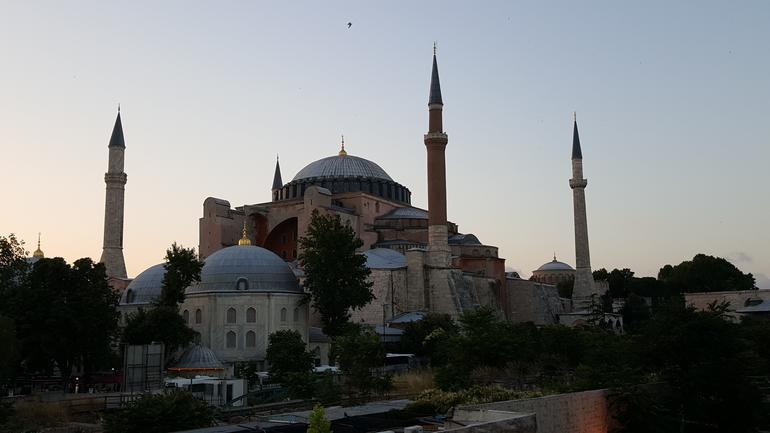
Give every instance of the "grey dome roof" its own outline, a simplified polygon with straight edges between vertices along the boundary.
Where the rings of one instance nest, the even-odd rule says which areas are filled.
[[[400,207],[393,210],[386,214],[376,217],[379,219],[415,219],[428,220],[428,212],[424,210],[418,208],[412,207]]]
[[[161,294],[162,286],[162,281],[165,274],[164,262],[153,266],[142,272],[130,282],[121,296],[120,304],[124,304],[128,305],[135,304],[149,304]]]
[[[297,173],[292,181],[311,178],[334,178],[355,177],[374,178],[392,181],[391,177],[377,164],[366,159],[350,155],[336,155],[315,161],[306,166]]]
[[[224,364],[219,360],[214,352],[209,348],[200,344],[196,344],[187,348],[182,355],[179,360],[170,370],[225,370]]]
[[[554,259],[553,261],[544,264],[537,269],[537,271],[574,271],[574,268],[567,264]]]
[[[371,269],[390,269],[406,267],[407,264],[406,257],[402,254],[392,249],[386,248],[377,248],[368,250],[363,253],[366,257],[366,266]]]
[[[201,281],[187,288],[186,293],[217,291],[232,291],[241,290],[265,292],[293,292],[302,293],[295,276],[287,263],[274,253],[261,247],[249,245],[225,247],[206,258],[201,274]],[[243,283],[239,288],[239,281],[245,282],[245,288]]]

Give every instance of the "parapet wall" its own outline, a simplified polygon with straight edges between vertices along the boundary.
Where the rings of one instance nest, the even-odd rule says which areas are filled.
[[[489,411],[499,411],[525,413],[535,413],[537,423],[537,433],[607,433],[609,429],[610,419],[606,397],[606,390],[594,390],[581,392],[555,395],[537,398],[518,400],[514,400],[458,407],[455,412],[454,417],[460,419],[472,417],[472,412]]]

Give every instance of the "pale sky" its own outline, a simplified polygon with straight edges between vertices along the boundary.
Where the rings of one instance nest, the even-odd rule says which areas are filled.
[[[555,254],[574,266],[572,195],[569,187],[572,110],[577,111],[583,149],[592,268],[629,267],[639,275],[655,276],[662,265],[684,261],[700,252],[726,257],[744,271],[756,274],[759,287],[770,287],[770,235],[768,230],[770,170],[770,1],[617,2],[423,1],[361,2],[29,1],[0,1],[0,236],[15,232],[34,251],[37,232],[42,232],[46,256],[100,258],[102,241],[107,147],[117,108],[121,104],[126,144],[125,255],[129,277],[160,261],[171,242],[197,247],[202,204],[208,195],[229,200],[233,206],[269,201],[275,156],[279,152],[285,182],[311,161],[336,154],[343,132],[348,153],[378,162],[395,180],[411,189],[414,206],[427,207],[424,136],[427,129],[427,99],[433,41],[437,41],[448,145],[447,150],[448,214],[464,233],[475,233],[483,242],[498,246],[507,266],[527,275]]]

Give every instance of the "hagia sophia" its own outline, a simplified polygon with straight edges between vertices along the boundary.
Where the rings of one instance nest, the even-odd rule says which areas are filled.
[[[443,105],[436,54],[434,50],[428,102],[428,129],[423,138],[427,153],[428,210],[411,205],[411,190],[394,179],[378,163],[347,153],[343,137],[338,153],[307,164],[285,184],[278,159],[270,188],[272,201],[234,207],[224,198],[206,197],[199,221],[199,254],[204,263],[200,282],[189,287],[180,311],[188,325],[197,333],[200,343],[210,348],[224,363],[264,362],[268,336],[279,329],[297,330],[311,347],[323,353],[328,340],[319,330],[320,319],[312,309],[299,301],[303,298],[303,271],[298,261],[298,239],[304,235],[313,212],[337,215],[359,235],[371,274],[375,300],[360,310],[352,311],[352,320],[375,327],[427,312],[445,313],[454,317],[483,305],[493,308],[508,320],[545,325],[560,323],[570,326],[585,319],[588,304],[599,293],[590,270],[582,156],[576,120],[573,125],[572,176],[569,184],[573,191],[575,215],[576,267],[554,260],[534,271],[531,280],[522,279],[516,273],[506,272],[505,259],[499,256],[497,246],[461,229],[447,217],[445,153],[449,141],[443,127]],[[146,306],[160,294],[164,268],[162,263],[151,267],[129,280],[122,253],[125,184],[123,128],[119,111],[109,144],[103,252],[101,257],[113,287],[123,291],[119,307],[123,316]],[[573,299],[560,298],[555,284],[574,279]],[[620,317],[614,325],[621,328]]]

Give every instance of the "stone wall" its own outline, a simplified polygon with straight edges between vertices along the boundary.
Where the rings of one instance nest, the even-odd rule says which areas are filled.
[[[354,323],[365,323],[371,325],[381,325],[384,317],[386,320],[407,310],[406,290],[407,268],[398,268],[396,269],[371,269],[371,274],[369,280],[373,282],[372,289],[375,299],[361,309],[351,310],[351,321]]]
[[[523,413],[484,409],[466,411],[461,409],[456,411],[452,420],[447,422],[445,432],[462,433],[537,433],[537,426],[535,414],[531,413]]]
[[[555,395],[531,399],[515,400],[476,405],[463,406],[456,409],[455,417],[463,417],[467,413],[484,410],[529,413],[535,413],[537,422],[537,433],[605,433],[609,431],[611,416],[610,418],[606,397],[606,390],[593,390],[581,392]]]
[[[544,284],[529,280],[508,277],[506,281],[507,300],[508,304],[505,309],[508,319],[513,322],[532,322],[538,326],[556,324],[556,318],[565,311],[562,301],[555,286]]]
[[[736,310],[742,309],[748,306],[746,301],[753,300],[757,300],[770,301],[770,290],[745,290],[741,291],[704,292],[692,293],[684,293],[686,304],[694,306],[697,310],[706,310],[711,303],[715,302],[729,302],[728,312],[734,320],[738,320],[742,314],[736,312]]]

